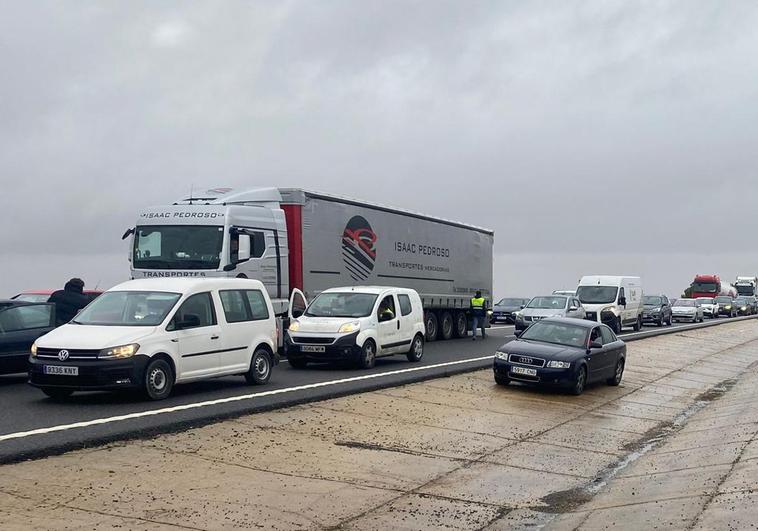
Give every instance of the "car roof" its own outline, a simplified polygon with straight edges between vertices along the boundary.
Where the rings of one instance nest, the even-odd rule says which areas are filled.
[[[390,286],[362,286],[349,286],[330,288],[321,292],[322,293],[336,293],[353,292],[378,295],[389,290],[395,290],[403,292],[411,292],[415,291],[409,288],[405,288]]]
[[[583,319],[560,317],[548,317],[550,318],[542,319],[536,323],[547,322],[559,322],[564,324],[573,325],[582,328],[590,329],[601,324],[597,322]]]
[[[117,285],[107,291],[150,291],[182,293],[198,290],[211,289],[263,289],[263,285],[260,281],[252,279],[232,278],[203,278],[192,277],[188,278],[151,278],[130,280]]]

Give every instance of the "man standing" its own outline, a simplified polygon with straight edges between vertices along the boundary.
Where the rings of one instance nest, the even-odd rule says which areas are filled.
[[[55,291],[47,301],[55,304],[56,318],[56,326],[60,326],[67,323],[73,319],[79,311],[85,307],[89,301],[83,292],[84,282],[78,278],[71,278],[65,285],[63,290]]]
[[[470,306],[473,319],[473,325],[472,329],[474,342],[476,340],[477,328],[481,327],[482,338],[486,337],[485,331],[486,313],[486,301],[482,296],[481,291],[476,291],[475,296],[471,299]]]

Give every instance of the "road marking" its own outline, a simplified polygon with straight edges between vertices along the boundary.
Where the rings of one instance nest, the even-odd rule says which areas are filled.
[[[235,396],[151,410],[60,425],[26,431],[0,435],[0,442],[73,429],[106,424],[122,421],[200,408],[234,402],[251,399],[331,386],[395,375],[404,374],[430,369],[454,366],[469,363],[488,360],[492,360],[494,355],[480,357],[411,368],[377,373],[292,387]]]

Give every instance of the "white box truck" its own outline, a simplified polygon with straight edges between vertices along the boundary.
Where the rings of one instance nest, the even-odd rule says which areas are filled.
[[[642,281],[640,277],[628,276],[592,275],[581,277],[576,293],[586,312],[586,319],[603,323],[611,327],[616,333],[620,333],[624,326],[632,326],[635,331],[639,331],[642,327],[643,299]]]
[[[404,210],[327,194],[291,188],[265,188],[240,191],[219,187],[170,204],[146,208],[139,212],[136,226],[125,233],[124,238],[132,237],[130,257],[132,278],[169,277],[212,277],[225,276],[257,279],[264,283],[280,317],[292,316],[293,309],[302,308],[305,300],[329,288],[353,285],[377,285],[410,288],[419,292],[423,302],[427,340],[464,336],[467,332],[469,301],[477,289],[491,302],[492,290],[494,232],[488,229]]]

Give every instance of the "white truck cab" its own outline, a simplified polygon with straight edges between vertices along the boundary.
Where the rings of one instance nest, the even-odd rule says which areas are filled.
[[[585,309],[587,319],[603,323],[611,327],[616,333],[620,333],[623,327],[630,326],[637,332],[642,328],[642,316],[644,308],[642,282],[640,277],[625,276],[592,275],[582,277],[577,288],[576,295],[582,303]]]
[[[30,383],[54,398],[63,398],[78,390],[141,389],[150,399],[157,400],[169,397],[174,384],[218,376],[243,375],[249,383],[262,384],[269,380],[273,366],[278,363],[276,319],[271,301],[263,284],[257,280],[223,279],[172,278],[132,280],[122,283],[105,292],[77,315],[75,319],[43,336],[34,343],[30,360]]]
[[[425,330],[423,309],[421,299],[417,292],[411,289],[391,287],[358,286],[354,287],[334,288],[323,291],[305,308],[303,294],[295,293],[290,307],[291,321],[286,339],[287,355],[290,365],[296,368],[304,367],[309,361],[352,361],[362,368],[372,368],[377,357],[405,354],[411,362],[418,362],[423,356]]]

